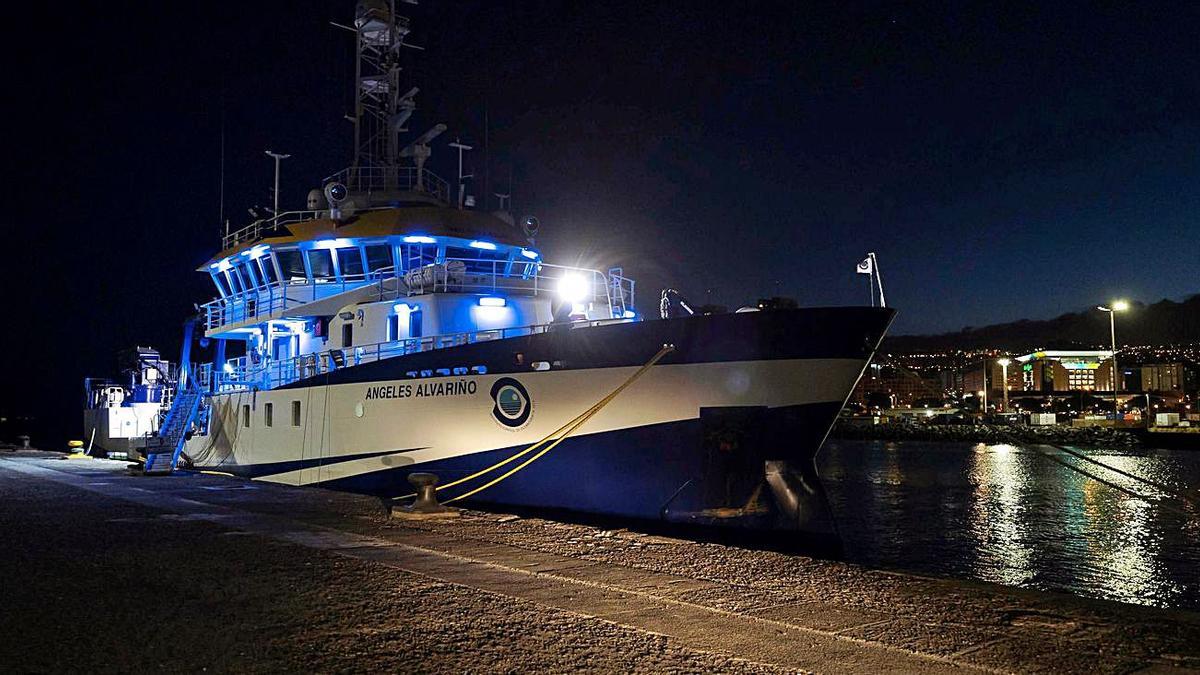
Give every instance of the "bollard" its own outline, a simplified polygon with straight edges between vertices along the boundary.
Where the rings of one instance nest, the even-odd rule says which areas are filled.
[[[416,499],[411,505],[392,510],[392,515],[397,517],[418,519],[425,518],[453,517],[458,515],[458,510],[438,503],[436,495],[436,486],[439,478],[434,474],[425,472],[416,472],[408,475],[408,481],[415,489],[417,493]]]

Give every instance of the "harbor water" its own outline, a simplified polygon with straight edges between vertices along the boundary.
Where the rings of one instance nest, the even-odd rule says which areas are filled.
[[[1195,487],[1200,486],[1200,453],[1174,450],[1080,450],[1089,457],[1193,496],[1192,505],[1144,483],[1056,451],[1052,447],[933,442],[829,441],[818,458],[850,562],[913,572],[979,580],[1026,588],[1055,591],[1153,606],[1200,609],[1200,515]],[[1049,460],[1041,453],[1058,453],[1058,458],[1149,499],[1138,498]]]

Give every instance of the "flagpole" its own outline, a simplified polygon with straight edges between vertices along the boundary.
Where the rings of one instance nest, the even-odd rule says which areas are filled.
[[[879,273],[879,266],[874,252],[868,254],[872,261],[872,266],[873,276],[877,281],[879,287],[880,303],[880,307],[886,307],[886,303],[883,289],[881,276]]]

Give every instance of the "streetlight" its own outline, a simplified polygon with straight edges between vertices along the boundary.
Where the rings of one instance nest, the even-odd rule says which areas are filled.
[[[1096,307],[1101,311],[1108,313],[1110,320],[1110,332],[1112,353],[1111,362],[1114,405],[1114,426],[1115,428],[1120,417],[1118,405],[1118,395],[1119,385],[1117,359],[1116,357],[1117,351],[1115,336],[1115,313],[1129,310],[1129,303],[1123,300],[1118,300],[1113,302],[1111,307],[1100,306]]]
[[[996,361],[1002,367],[1003,391],[1003,412],[1006,413],[1009,411],[1008,391],[1008,380],[1007,369],[1011,362],[1010,358],[1001,358]]]

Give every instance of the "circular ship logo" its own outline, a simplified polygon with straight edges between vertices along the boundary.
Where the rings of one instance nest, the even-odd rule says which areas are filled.
[[[496,420],[506,427],[516,428],[525,424],[530,417],[532,405],[528,392],[522,384],[513,378],[499,378],[491,388],[491,396],[495,404],[492,413]]]

